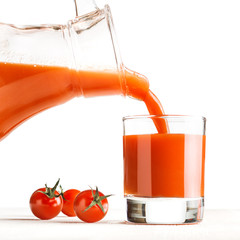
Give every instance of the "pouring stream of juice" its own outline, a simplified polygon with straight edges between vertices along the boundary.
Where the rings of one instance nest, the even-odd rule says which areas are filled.
[[[8,63],[0,63],[0,141],[15,128],[27,119],[44,110],[66,102],[75,97],[84,95],[84,97],[114,95],[120,95],[122,92],[122,87],[119,78],[118,72],[102,71],[78,71],[63,67],[48,66]],[[163,115],[163,109],[160,102],[154,94],[149,89],[148,82],[145,77],[141,75],[126,69],[125,73],[126,83],[126,94],[134,98],[144,101],[151,115]],[[154,122],[159,133],[167,133],[167,127],[165,122],[155,122]]]

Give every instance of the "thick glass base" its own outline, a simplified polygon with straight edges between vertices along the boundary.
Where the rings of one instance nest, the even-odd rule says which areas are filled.
[[[148,198],[132,197],[126,196],[127,206],[127,220],[134,223],[157,224],[187,224],[196,223],[201,221],[203,217],[204,205],[204,197],[194,198]]]

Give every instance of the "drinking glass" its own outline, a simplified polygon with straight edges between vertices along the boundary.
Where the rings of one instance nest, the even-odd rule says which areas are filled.
[[[127,207],[127,219],[129,222],[150,224],[183,224],[200,222],[203,218],[204,202],[204,178],[205,156],[205,150],[206,134],[205,136],[206,120],[204,117],[169,115],[158,116],[156,115],[147,115],[143,116],[132,116],[123,118],[124,131],[123,142],[124,168],[124,195],[126,199]],[[157,132],[156,124],[166,124],[168,129],[167,133]]]

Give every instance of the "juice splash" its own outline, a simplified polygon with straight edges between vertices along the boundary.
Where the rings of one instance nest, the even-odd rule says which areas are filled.
[[[123,137],[124,153],[124,190],[125,196],[129,195],[137,197],[177,197],[186,198],[203,197],[204,195],[204,179],[205,145],[205,135],[175,134],[171,134],[166,134],[127,135]]]
[[[88,97],[114,95],[127,95],[145,102],[149,110],[150,114],[156,114],[163,115],[163,110],[161,104],[154,94],[149,89],[149,82],[144,76],[124,68],[124,81],[120,76],[119,72],[115,71],[77,71],[66,67],[48,66],[24,64],[6,63],[0,63],[0,141],[15,128],[27,119],[44,110],[66,102],[75,97],[83,96]],[[165,123],[155,122],[158,132],[167,132],[167,128]]]

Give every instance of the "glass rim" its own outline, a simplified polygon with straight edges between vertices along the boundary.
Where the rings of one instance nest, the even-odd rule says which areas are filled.
[[[144,114],[146,115],[134,115],[126,116],[122,118],[123,122],[127,120],[132,120],[149,119],[157,118],[164,119],[175,119],[184,120],[182,119],[189,120],[203,120],[201,121],[206,122],[206,117],[202,116],[194,115],[178,115],[174,114],[160,115],[150,115]]]

